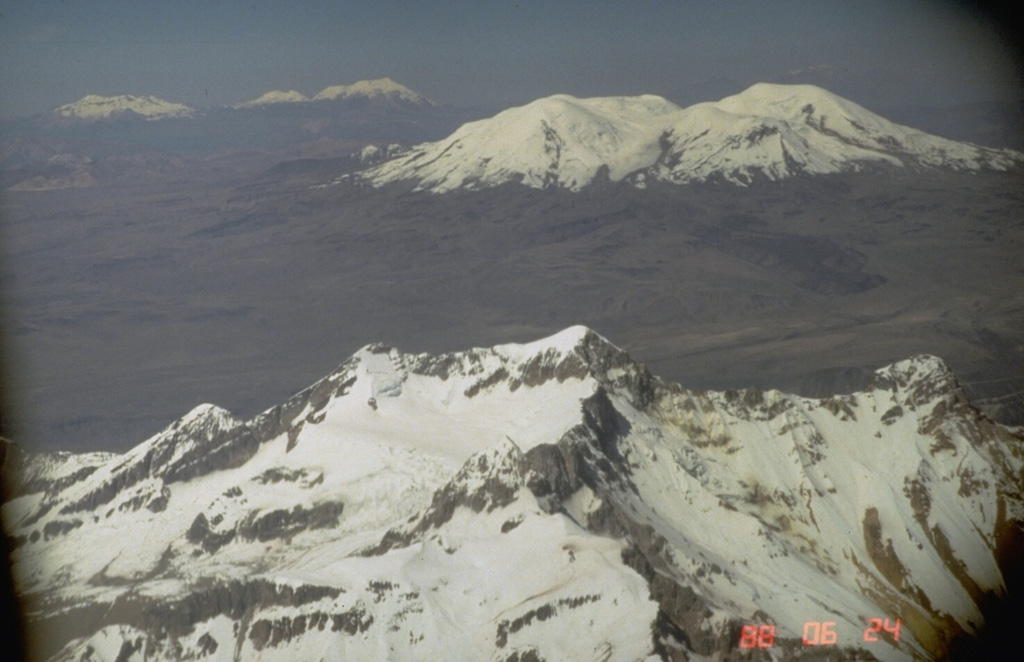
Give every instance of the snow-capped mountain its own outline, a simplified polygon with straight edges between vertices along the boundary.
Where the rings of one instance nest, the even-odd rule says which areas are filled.
[[[410,355],[382,345],[367,346],[318,383],[247,422],[213,405],[202,405],[126,454],[8,456],[3,524],[13,547],[11,571],[32,616],[36,660],[479,659],[746,660],[754,646],[774,660],[828,650],[888,661],[941,659],[956,636],[974,634],[983,624],[982,604],[1006,592],[1007,555],[1024,522],[1024,431],[994,424],[969,405],[951,372],[937,358],[920,356],[880,369],[864,392],[818,400],[769,391],[694,392],[657,378],[589,328],[575,327],[536,342],[440,355]]]
[[[388,78],[382,78],[373,80],[361,81],[348,85],[335,85],[326,87],[313,97],[311,101],[332,101],[357,99],[374,100],[381,99],[393,102],[397,101],[412,106],[430,106],[434,104],[429,99]]]
[[[149,121],[162,119],[191,117],[195,115],[195,109],[187,105],[168,101],[152,96],[138,96],[126,95],[112,96],[88,95],[75,102],[55,108],[54,113],[63,118],[91,121],[137,116]]]
[[[326,87],[311,98],[295,90],[272,90],[255,99],[232,105],[233,109],[251,109],[283,104],[304,104],[316,101],[356,101],[383,102],[409,108],[429,107],[435,105],[429,99],[388,78],[361,81],[348,85],[337,85]],[[196,117],[199,113],[195,108],[184,104],[167,101],[153,96],[134,96],[130,95],[104,96],[90,94],[77,101],[53,109],[53,114],[61,118],[84,121],[108,120],[129,117],[139,117],[149,120]]]
[[[760,84],[715,103],[703,103],[683,109],[657,96],[580,99],[565,95],[548,97],[480,121],[468,123],[444,140],[419,146],[400,157],[364,172],[362,177],[377,186],[398,181],[413,181],[418,189],[440,193],[456,189],[481,189],[516,181],[532,188],[563,187],[574,191],[604,178],[643,186],[653,180],[681,183],[721,179],[742,185],[758,178],[777,180],[803,173],[819,174],[855,171],[874,165],[920,168],[945,168],[962,171],[1005,170],[1024,160],[1024,155],[1012,151],[986,148],[933,136],[888,121],[855,104],[815,86]]]
[[[566,95],[558,95],[504,111],[489,119],[467,123],[446,139],[418,146],[404,155],[366,172],[365,177],[376,184],[412,179],[419,182],[417,187],[439,193],[460,188],[485,188],[511,182],[520,182],[535,189],[556,186],[577,190],[590,183],[601,169],[612,179],[618,180],[655,162],[661,152],[658,143],[659,127],[679,110],[678,106],[656,96],[630,98],[616,97],[580,100]]]
[[[237,104],[233,108],[251,108],[284,103],[299,103],[309,101],[308,97],[297,91],[293,90],[288,91],[276,90],[272,90],[255,99]]]

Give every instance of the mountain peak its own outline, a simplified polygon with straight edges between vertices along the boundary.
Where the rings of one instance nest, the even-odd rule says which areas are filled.
[[[432,101],[387,77],[378,79],[359,81],[349,85],[338,85],[328,86],[312,97],[312,101],[356,99],[385,99],[397,101],[416,106],[430,106],[434,105]]]
[[[196,110],[184,104],[171,102],[152,96],[144,96],[140,97],[131,95],[105,96],[90,94],[72,103],[55,108],[54,113],[61,117],[89,121],[105,120],[126,117],[137,116],[149,121],[172,118],[192,117]]]
[[[614,347],[608,340],[585,325],[573,325],[546,337],[523,344],[508,344],[495,346],[494,351],[510,356],[534,356],[553,351],[563,355],[573,351],[588,343],[594,342]]]
[[[233,108],[251,108],[269,105],[285,103],[299,103],[309,101],[308,97],[297,91],[293,90],[286,91],[278,90],[272,90],[255,99],[234,105]]]

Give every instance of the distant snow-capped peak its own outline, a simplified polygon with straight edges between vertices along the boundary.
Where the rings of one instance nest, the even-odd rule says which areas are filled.
[[[358,98],[369,99],[383,98],[400,101],[413,105],[421,106],[434,104],[429,99],[388,78],[383,78],[372,80],[360,81],[350,85],[335,85],[326,87],[313,97],[312,101],[354,99]]]
[[[308,101],[308,97],[297,91],[293,90],[288,91],[276,90],[272,90],[255,99],[234,105],[234,108],[250,108],[283,103],[298,103]]]
[[[616,181],[654,162],[660,153],[658,138],[666,121],[680,110],[675,104],[656,96],[579,99],[568,95],[557,95],[503,111],[492,118],[468,123],[444,140],[419,146],[401,157],[367,172],[367,178],[378,185],[391,181],[414,179],[419,181],[419,188],[439,192],[462,188],[471,189],[492,187],[509,182],[518,182],[534,188],[554,186],[577,190],[590,183],[602,168]]]
[[[97,95],[88,95],[75,102],[58,107],[53,111],[61,117],[85,120],[103,120],[133,114],[150,121],[171,118],[192,117],[195,113],[195,109],[187,105],[168,101],[152,96],[142,96],[122,95],[109,97]]]
[[[456,189],[482,189],[515,181],[533,188],[558,187],[576,191],[605,176],[612,181],[626,180],[642,188],[651,180],[679,183],[720,179],[744,185],[758,178],[777,180],[803,173],[818,174],[856,171],[872,164],[919,168],[944,168],[962,171],[1005,170],[1024,160],[1020,153],[952,141],[892,123],[854,103],[815,86],[760,84],[715,103],[702,103],[683,109],[657,96],[578,99],[564,94],[548,97],[463,126],[444,140],[419,146],[362,174],[374,186],[399,181],[414,181],[417,189],[441,193]]]

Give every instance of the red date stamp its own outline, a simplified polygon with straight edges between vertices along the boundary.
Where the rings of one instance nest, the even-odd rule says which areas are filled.
[[[808,621],[804,623],[801,642],[805,646],[822,646],[835,645],[838,640],[837,623],[833,621]],[[741,629],[739,644],[740,649],[771,648],[775,643],[775,626],[764,624],[744,624]],[[895,642],[899,640],[901,620],[897,618],[893,621],[887,618],[869,618],[867,622],[868,626],[863,632],[863,642],[878,642],[881,635]]]

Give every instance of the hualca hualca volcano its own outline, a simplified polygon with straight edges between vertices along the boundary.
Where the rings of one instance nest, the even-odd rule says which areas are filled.
[[[319,659],[612,660],[721,660],[764,659],[817,655],[816,659],[940,660],[956,640],[982,631],[985,604],[1007,597],[1007,580],[1022,540],[1024,431],[995,424],[975,410],[942,360],[920,355],[879,369],[862,391],[817,400],[769,390],[694,391],[659,378],[603,337],[586,327],[573,327],[535,342],[437,355],[407,353],[379,344],[366,346],[317,383],[248,421],[203,404],[125,454],[28,453],[5,444],[5,529],[12,548],[12,570],[29,622],[33,660],[315,660]]]

